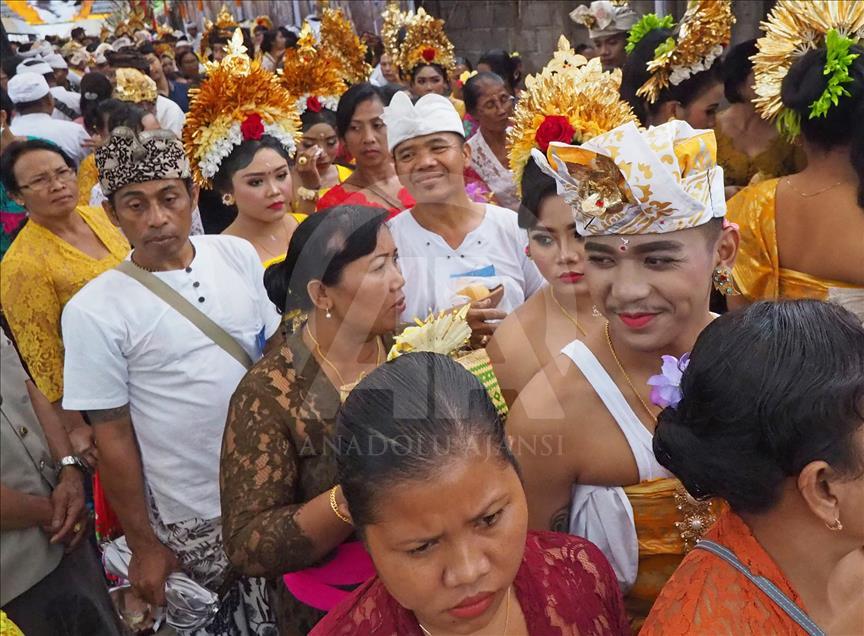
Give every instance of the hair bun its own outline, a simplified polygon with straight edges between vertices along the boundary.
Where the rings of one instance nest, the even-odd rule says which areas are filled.
[[[781,99],[784,106],[799,113],[808,113],[812,103],[818,100],[827,87],[828,77],[824,75],[824,70],[827,60],[827,53],[825,49],[810,50],[792,65],[783,81],[781,91]]]

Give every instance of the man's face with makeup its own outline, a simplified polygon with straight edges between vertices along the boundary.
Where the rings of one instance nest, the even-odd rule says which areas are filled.
[[[636,351],[658,351],[667,348],[692,326],[703,323],[708,312],[712,271],[719,261],[717,246],[719,234],[715,238],[708,228],[702,227],[661,234],[586,237],[585,247],[587,259],[586,278],[593,301],[609,321],[617,338]]]

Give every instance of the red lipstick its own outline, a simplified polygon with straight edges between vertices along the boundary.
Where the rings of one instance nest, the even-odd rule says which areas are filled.
[[[464,599],[460,604],[448,610],[451,615],[460,619],[473,619],[485,613],[490,607],[495,597],[495,593],[485,593]]]
[[[641,329],[648,325],[656,316],[658,314],[650,313],[635,313],[625,314],[617,314],[621,321],[630,329]]]

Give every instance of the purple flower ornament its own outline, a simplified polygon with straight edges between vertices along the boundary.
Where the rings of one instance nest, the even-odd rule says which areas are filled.
[[[652,403],[662,408],[671,407],[676,408],[682,398],[681,381],[683,374],[689,363],[689,353],[682,355],[680,360],[673,356],[667,355],[662,356],[662,361],[661,373],[650,377],[647,383],[652,387],[650,397]]]

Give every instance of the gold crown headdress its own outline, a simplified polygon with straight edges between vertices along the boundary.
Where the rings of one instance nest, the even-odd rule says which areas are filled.
[[[116,83],[114,91],[114,97],[119,100],[133,103],[148,102],[156,102],[158,94],[157,85],[153,79],[134,68],[118,68],[116,71]]]
[[[383,20],[381,31],[381,37],[384,48],[384,52],[390,59],[392,63],[398,67],[398,62],[400,46],[399,41],[399,32],[406,24],[409,17],[409,14],[400,10],[398,2],[389,2],[382,15]]]
[[[227,39],[230,38],[235,29],[240,26],[236,21],[225,5],[223,4],[216,17],[215,23],[208,20],[205,21],[205,28],[201,39],[200,50],[201,57],[205,57],[209,46],[211,35],[216,35]]]
[[[339,98],[348,87],[343,80],[339,61],[330,49],[317,43],[310,26],[307,22],[301,31],[297,46],[286,50],[284,56],[284,65],[280,76],[282,85],[294,97],[296,109],[300,115],[308,109],[317,112],[324,108],[336,111]]]
[[[259,15],[254,20],[254,27],[262,26],[269,30],[273,29],[273,23],[270,17],[265,15]]]
[[[779,0],[761,27],[765,34],[757,40],[757,53],[752,57],[756,97],[753,102],[763,118],[777,121],[784,133],[794,137],[796,132],[793,113],[782,106],[781,96],[782,83],[792,65],[807,52],[825,46],[828,33],[833,30],[843,37],[859,41],[864,40],[864,4],[858,0]]]
[[[416,66],[426,64],[436,64],[444,68],[449,75],[455,67],[454,48],[444,29],[444,21],[431,16],[421,7],[414,16],[407,16],[405,23],[405,37],[398,49],[396,62],[403,77],[407,77]]]
[[[372,70],[365,60],[367,48],[357,35],[352,25],[347,19],[341,10],[325,7],[322,12],[321,24],[319,37],[321,46],[327,48],[338,62],[340,74],[348,85],[366,82],[369,78]]]
[[[721,57],[724,49],[730,40],[732,26],[735,22],[731,0],[691,0],[679,26],[677,37],[671,37],[655,49],[655,58],[646,65],[651,76],[637,91],[637,95],[645,98],[650,103],[655,103],[661,91],[670,85],[678,85],[696,73],[709,69],[715,61]]]
[[[118,20],[114,28],[114,34],[117,38],[125,36],[133,39],[135,33],[145,28],[145,16],[141,11],[136,8],[131,8],[127,16]]]
[[[195,182],[209,188],[223,160],[229,156],[236,146],[246,140],[259,139],[265,134],[276,138],[289,153],[294,154],[300,122],[293,108],[294,98],[283,88],[274,74],[262,68],[258,60],[252,60],[247,56],[241,31],[238,27],[229,43],[227,55],[219,62],[206,62],[207,76],[199,88],[190,90],[190,105],[183,130],[183,142],[189,157]]]
[[[638,122],[631,108],[620,96],[621,69],[604,73],[599,57],[587,62],[583,56],[575,54],[568,41],[562,34],[552,60],[538,74],[526,77],[526,88],[514,112],[513,124],[508,134],[509,159],[515,182],[520,191],[522,173],[534,147],[545,153],[550,142],[555,141],[571,144],[580,144],[628,122]]]

